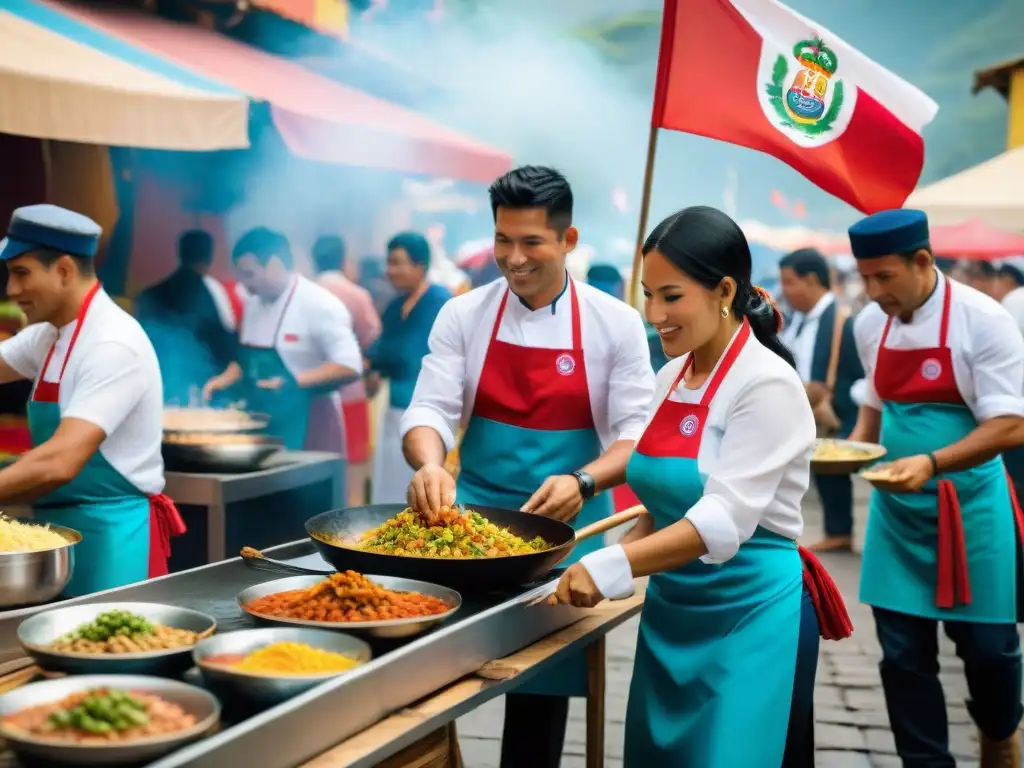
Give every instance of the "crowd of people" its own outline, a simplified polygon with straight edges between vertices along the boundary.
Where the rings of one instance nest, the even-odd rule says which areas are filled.
[[[972,286],[943,274],[930,250],[927,216],[915,210],[882,211],[849,228],[851,248],[868,303],[855,315],[835,294],[833,272],[821,254],[803,249],[783,258],[779,274],[790,317],[751,278],[751,250],[741,228],[726,213],[700,205],[680,210],[656,225],[642,246],[643,316],[624,301],[621,274],[601,268],[577,282],[565,266],[579,239],[568,180],[551,168],[524,166],[499,178],[488,188],[494,219],[494,278],[457,296],[429,280],[430,246],[419,233],[402,233],[389,240],[384,274],[393,294],[386,302],[346,277],[344,240],[327,235],[312,248],[317,275],[300,275],[288,238],[264,227],[248,231],[231,248],[239,291],[210,279],[211,241],[200,231],[181,236],[179,270],[139,297],[137,322],[102,291],[92,265],[101,232],[92,220],[50,205],[16,210],[0,252],[9,273],[7,291],[32,324],[0,345],[0,382],[32,381],[28,415],[34,448],[0,473],[0,502],[31,501],[40,517],[88,532],[70,594],[84,595],[166,572],[166,556],[182,520],[163,493],[161,393],[216,403],[241,399],[270,418],[269,429],[291,449],[313,448],[349,456],[350,503],[359,503],[368,473],[374,502],[406,501],[429,522],[456,501],[552,516],[578,527],[612,513],[611,490],[627,485],[644,506],[636,525],[614,546],[594,539],[572,551],[550,601],[584,607],[632,595],[636,578],[649,577],[627,710],[625,765],[779,768],[814,766],[813,694],[819,639],[842,640],[853,631],[840,593],[811,550],[798,546],[816,438],[837,435],[886,447],[887,489],[873,491],[859,598],[873,608],[882,651],[881,676],[898,753],[906,766],[953,766],[938,667],[937,628],[941,622],[964,663],[984,768],[1020,764],[1021,658],[1017,628],[1020,511],[1005,468],[1024,441],[1024,339],[1012,313],[1024,276],[1012,259]],[[586,693],[584,659],[576,654],[508,695],[501,755],[504,768],[560,765],[570,697]],[[849,477],[814,478],[825,507],[825,551],[850,547],[853,490]],[[376,432],[371,473],[368,400],[387,381],[388,403]],[[651,328],[661,360],[652,360]]]

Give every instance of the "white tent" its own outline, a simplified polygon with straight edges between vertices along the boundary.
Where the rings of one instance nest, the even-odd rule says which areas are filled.
[[[905,207],[922,209],[928,214],[931,224],[947,225],[961,223],[970,219],[978,219],[991,226],[1011,231],[1024,232],[1024,147],[1018,147],[978,165],[917,190],[906,200]]]

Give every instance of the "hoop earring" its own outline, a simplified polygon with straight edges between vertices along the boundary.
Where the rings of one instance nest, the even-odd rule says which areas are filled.
[[[729,316],[729,310],[728,308],[723,306],[720,311],[722,317],[725,318]]]

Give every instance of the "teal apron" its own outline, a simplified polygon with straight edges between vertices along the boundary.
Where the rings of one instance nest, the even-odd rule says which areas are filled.
[[[759,527],[733,558],[722,564],[708,564],[698,560],[676,570],[651,576],[642,613],[626,717],[624,765],[629,768],[778,768],[783,764],[797,665],[803,590],[803,569],[795,541]],[[751,332],[745,322],[710,381],[698,405],[665,399],[637,445],[627,467],[627,482],[650,512],[658,530],[678,522],[703,495],[705,482],[698,468],[699,449],[711,401]],[[690,364],[688,360],[668,393],[674,392]]]
[[[333,397],[338,388],[336,384],[310,388],[301,388],[278,352],[278,344],[291,342],[288,333],[282,338],[281,330],[297,286],[298,279],[294,277],[268,346],[243,341],[239,346],[238,361],[243,373],[246,406],[249,411],[266,415],[269,419],[267,433],[281,440],[285,448],[291,451],[318,450],[345,455],[344,436],[341,431],[342,419],[340,407]],[[283,383],[276,389],[258,387],[259,381],[280,378]]]
[[[1016,621],[1016,568],[1017,544],[1013,504],[1002,460],[998,457],[974,468],[933,478],[916,494],[894,494],[873,490],[862,564],[860,599],[873,607],[935,620],[986,623],[1012,623]],[[947,342],[952,282],[946,280],[938,347],[908,350],[887,348],[885,344],[893,319],[888,320],[879,346],[873,384],[883,404],[881,442],[887,449],[886,460],[931,453],[961,440],[978,426],[962,399],[955,380],[951,352]]]
[[[150,574],[150,499],[125,478],[97,450],[73,480],[35,502],[33,509],[34,520],[73,528],[82,534],[82,540],[75,548],[75,567],[71,578],[63,593],[63,597],[77,597],[146,580]],[[92,300],[99,287],[98,282],[84,301],[57,382],[46,382],[44,378],[54,351],[52,346],[45,360],[33,394],[27,405],[27,414],[33,447],[39,446],[53,436],[61,422],[59,399],[61,381]]]
[[[500,341],[497,337],[509,295],[507,290],[497,312],[472,411],[460,448],[460,469],[457,499],[470,509],[474,505],[519,509],[549,476],[568,474],[595,460],[603,451],[594,425],[582,347],[580,314],[574,283],[569,280],[573,338],[572,349],[527,348]],[[588,694],[585,654],[582,650],[557,666],[556,670],[517,689],[516,693],[580,696]],[[582,528],[613,513],[610,494],[605,493],[588,500],[572,525]],[[601,537],[594,537],[576,546],[563,565],[577,562],[583,555],[602,547]]]

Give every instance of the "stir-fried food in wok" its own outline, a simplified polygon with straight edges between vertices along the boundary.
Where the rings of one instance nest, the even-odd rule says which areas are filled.
[[[105,688],[74,693],[61,700],[28,708],[3,718],[4,728],[55,741],[101,744],[145,739],[188,729],[197,724],[196,718],[177,705],[148,693]]]
[[[82,625],[54,641],[48,648],[64,653],[97,654],[114,654],[137,653],[171,650],[195,645],[200,638],[199,633],[160,625],[126,611],[116,610],[100,614],[94,621]]]
[[[443,507],[437,524],[429,526],[422,517],[408,508],[379,527],[365,533],[356,546],[360,550],[382,554],[436,558],[490,558],[529,554],[549,549],[551,545],[539,536],[527,541],[507,529],[499,527],[474,511]]]
[[[343,573],[336,573],[311,587],[268,595],[246,604],[244,608],[247,612],[262,616],[311,621],[342,623],[393,620],[437,615],[449,612],[453,606],[438,598],[415,592],[404,592],[387,589],[360,574],[350,570]]]
[[[821,440],[816,444],[812,459],[816,461],[854,461],[869,460],[877,457],[878,453],[857,445],[852,445],[846,442],[831,440]]]

